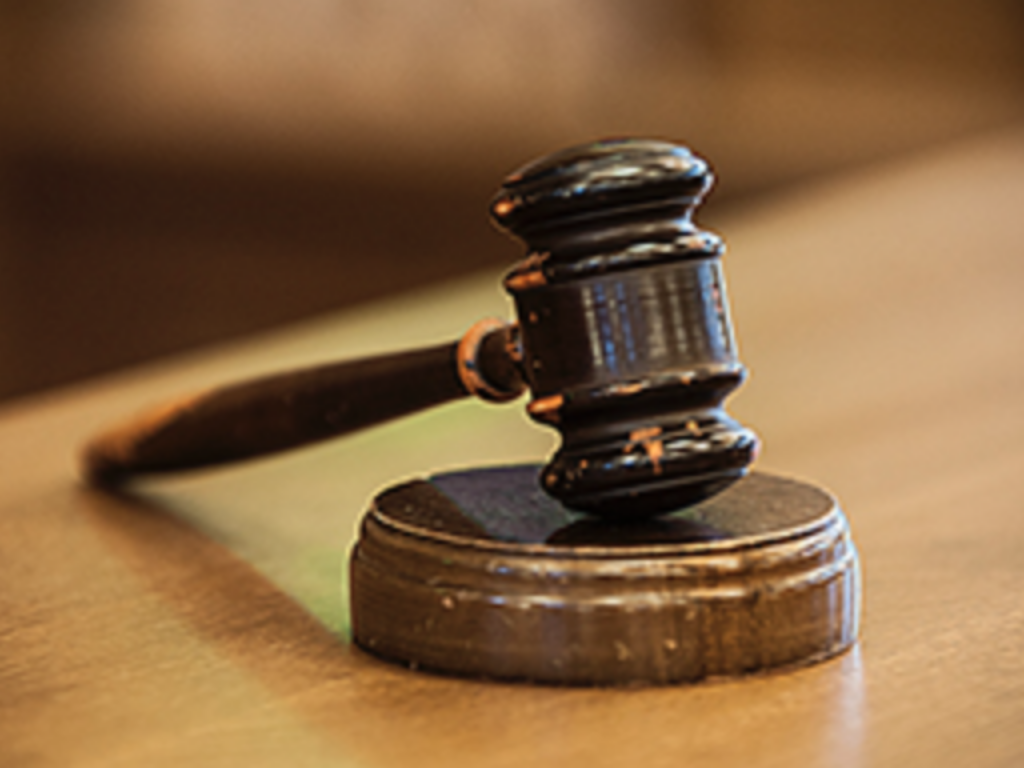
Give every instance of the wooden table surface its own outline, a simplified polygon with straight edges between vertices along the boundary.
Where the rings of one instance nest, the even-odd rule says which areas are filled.
[[[836,660],[793,672],[685,687],[634,689],[563,689],[451,679],[392,667],[349,644],[343,571],[358,519],[373,492],[390,482],[439,468],[542,458],[554,441],[525,418],[521,407],[458,404],[324,446],[234,469],[148,484],[133,498],[109,497],[75,482],[75,448],[96,429],[147,403],[199,386],[289,366],[452,338],[480,316],[508,312],[493,274],[12,405],[0,417],[0,766],[495,766],[1024,765],[1024,205],[1024,131],[1011,131],[780,197],[716,224],[731,245],[726,264],[742,355],[753,374],[731,409],[766,441],[761,467],[816,480],[835,491],[851,519],[865,574],[864,623],[858,649]]]

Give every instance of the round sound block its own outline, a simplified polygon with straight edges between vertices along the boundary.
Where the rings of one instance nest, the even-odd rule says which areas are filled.
[[[859,614],[859,566],[846,519],[831,494],[807,484],[755,471],[711,499],[653,520],[615,524],[568,509],[542,492],[537,483],[538,466],[514,466],[442,474],[392,487],[377,496],[365,518],[351,561],[351,604],[354,641],[369,652],[407,665],[463,675],[569,684],[672,683],[746,674],[787,665],[806,664],[836,654],[856,642]]]

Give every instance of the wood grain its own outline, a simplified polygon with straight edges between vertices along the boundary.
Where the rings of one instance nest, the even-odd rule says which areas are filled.
[[[808,477],[832,487],[849,516],[865,570],[865,611],[861,645],[851,654],[799,672],[687,687],[577,690],[462,681],[390,667],[351,647],[341,577],[357,519],[374,490],[405,477],[456,466],[535,459],[548,453],[551,438],[528,423],[519,408],[463,404],[287,457],[190,479],[148,484],[138,498],[109,497],[76,485],[71,467],[79,442],[109,419],[179,391],[287,366],[443,340],[476,317],[504,310],[494,275],[277,334],[6,408],[0,424],[0,763],[6,766],[229,765],[348,766],[858,765],[1011,766],[1024,761],[1024,602],[1022,428],[1024,239],[1024,133],[1015,131],[780,198],[722,223],[736,329],[752,376],[732,408],[766,440],[761,467]]]

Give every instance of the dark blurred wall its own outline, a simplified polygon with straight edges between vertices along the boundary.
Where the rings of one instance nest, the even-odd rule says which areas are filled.
[[[649,134],[682,139],[714,161],[722,181],[704,220],[733,203],[823,174],[836,173],[1020,119],[1024,63],[1022,10],[1016,0],[883,1],[737,0],[715,3],[656,0],[520,0],[515,3],[394,0],[0,0],[0,397],[21,394],[190,347],[250,332],[482,267],[508,264],[519,254],[485,222],[486,204],[501,176],[525,160],[568,144],[610,135]]]

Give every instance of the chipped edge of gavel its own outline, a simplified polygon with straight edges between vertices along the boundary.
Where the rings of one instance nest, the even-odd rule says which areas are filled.
[[[506,276],[505,285],[515,302],[519,324],[485,321],[475,324],[461,341],[432,348],[293,371],[188,396],[157,407],[93,439],[81,455],[84,478],[94,485],[115,487],[139,475],[194,469],[257,457],[337,436],[470,394],[498,402],[514,399],[528,386],[533,397],[526,408],[533,419],[558,429],[563,443],[539,476],[543,489],[569,507],[609,517],[647,517],[696,503],[742,477],[757,453],[757,437],[726,414],[721,401],[744,380],[730,321],[720,260],[724,247],[720,237],[696,228],[691,215],[714,181],[708,164],[683,147],[663,141],[628,139],[593,143],[551,155],[510,175],[490,207],[494,222],[527,244],[528,256]]]

